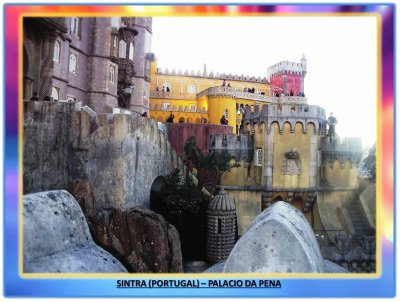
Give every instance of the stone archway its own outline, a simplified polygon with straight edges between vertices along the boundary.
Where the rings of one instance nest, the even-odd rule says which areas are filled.
[[[151,186],[150,193],[150,209],[156,212],[159,212],[159,202],[161,197],[161,193],[166,184],[165,178],[163,176],[159,176],[154,179],[154,180]]]

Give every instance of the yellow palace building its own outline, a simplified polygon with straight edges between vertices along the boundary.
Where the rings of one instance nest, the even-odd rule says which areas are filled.
[[[187,123],[204,123],[219,124],[223,115],[228,121],[228,125],[233,127],[234,133],[237,133],[241,123],[242,115],[246,106],[254,107],[255,105],[276,102],[278,98],[270,97],[270,86],[267,78],[257,78],[243,75],[219,74],[208,73],[204,64],[203,72],[192,72],[177,70],[163,70],[157,67],[157,59],[151,63],[150,108],[150,117],[158,121],[165,122],[171,114],[174,116],[174,123],[182,122]]]

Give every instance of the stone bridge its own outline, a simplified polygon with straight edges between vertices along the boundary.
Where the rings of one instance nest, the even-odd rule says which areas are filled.
[[[86,106],[80,108],[78,104],[59,102],[24,101],[23,167],[23,178],[24,194],[48,190],[65,189],[71,192],[78,200],[86,212],[97,210],[115,208],[128,208],[135,205],[140,205],[149,209],[150,190],[154,180],[159,176],[168,174],[175,168],[183,169],[183,164],[162,131],[158,130],[158,123],[148,118],[134,116],[127,114],[118,114],[106,113],[98,114]]]

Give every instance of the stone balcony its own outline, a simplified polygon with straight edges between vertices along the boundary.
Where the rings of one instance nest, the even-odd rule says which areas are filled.
[[[252,100],[256,102],[256,104],[273,103],[307,104],[307,98],[304,97],[294,96],[276,97],[264,95],[256,93],[245,92],[231,87],[223,86],[218,86],[214,87],[211,87],[196,94],[183,93],[179,92],[150,91],[150,98],[175,99],[180,99],[191,100],[198,99],[204,96],[230,96],[237,99]]]

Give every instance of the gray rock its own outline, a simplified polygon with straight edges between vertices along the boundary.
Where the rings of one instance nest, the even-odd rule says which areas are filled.
[[[348,270],[347,270],[339,265],[328,260],[324,259],[324,265],[326,274],[327,273],[349,273]]]
[[[321,273],[325,271],[323,259],[313,231],[301,211],[282,201],[275,203],[260,214],[255,219],[248,229],[234,247],[227,260],[224,268],[224,272],[249,272],[272,273],[276,272],[281,273]]]
[[[39,272],[43,273],[58,272],[64,273],[71,272],[127,272],[121,263],[107,252],[103,250],[94,243],[90,234],[86,220],[78,204],[72,196],[67,191],[48,191],[39,193],[30,194],[23,197],[23,262],[24,272]]]
[[[207,269],[208,270],[203,271],[203,273],[222,273],[223,271],[224,266],[226,262],[227,261],[221,261],[217,263]]]

